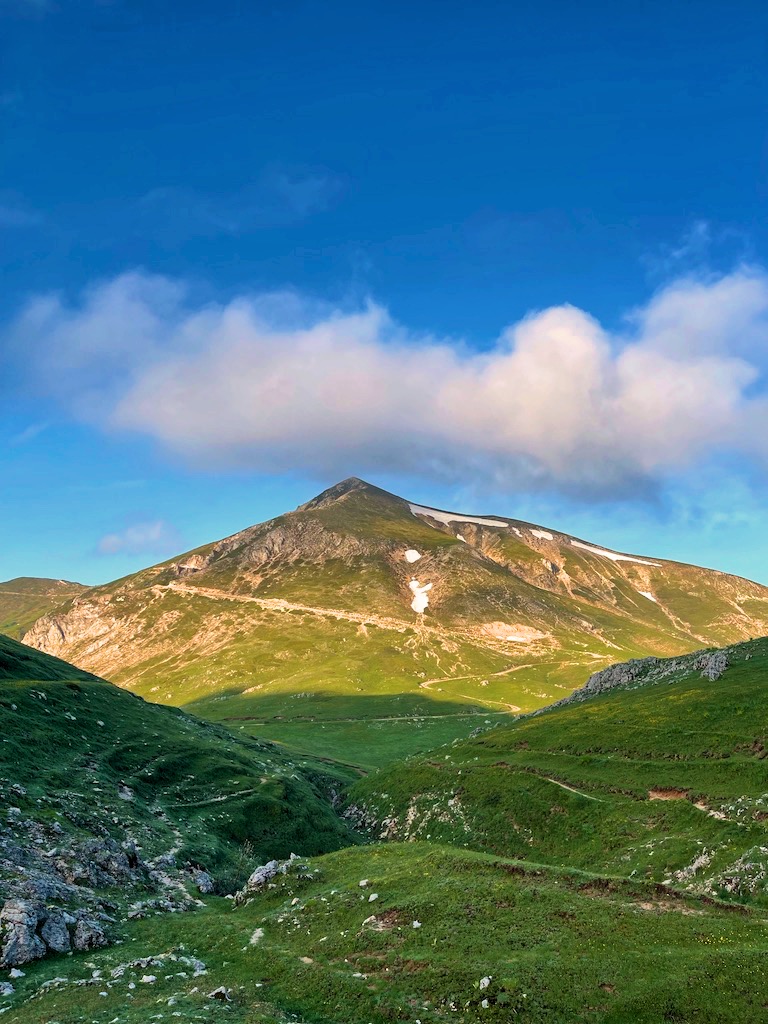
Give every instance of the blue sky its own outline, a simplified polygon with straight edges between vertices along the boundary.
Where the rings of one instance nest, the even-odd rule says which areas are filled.
[[[768,274],[766,123],[768,9],[757,3],[375,3],[366,4],[0,0],[0,252],[4,286],[0,300],[0,509],[6,542],[0,551],[0,579],[27,573],[100,582],[278,513],[344,476],[358,474],[420,501],[536,520],[615,547],[708,564],[768,582],[768,542],[764,537]]]

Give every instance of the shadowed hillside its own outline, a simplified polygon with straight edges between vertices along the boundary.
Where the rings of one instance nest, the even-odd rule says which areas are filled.
[[[348,844],[355,839],[331,808],[331,799],[347,778],[306,758],[291,758],[272,745],[241,738],[170,708],[154,705],[67,664],[0,636],[0,899],[0,964],[13,965],[44,955],[40,929],[50,917],[57,922],[57,941],[68,950],[74,939],[61,924],[67,913],[70,930],[83,920],[101,945],[124,914],[191,909],[195,904],[196,889],[228,891],[245,878],[252,865],[268,855],[286,856],[293,851],[316,854]],[[5,934],[2,924],[15,922]]]

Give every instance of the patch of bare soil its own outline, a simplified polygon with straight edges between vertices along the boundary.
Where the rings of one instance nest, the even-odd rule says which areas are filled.
[[[691,791],[688,789],[657,787],[649,790],[648,795],[648,800],[683,800],[688,798]]]

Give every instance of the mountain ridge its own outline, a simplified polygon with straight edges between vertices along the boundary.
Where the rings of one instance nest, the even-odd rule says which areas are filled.
[[[309,752],[338,754],[370,767],[377,748],[367,740],[349,752],[349,730],[337,728],[340,721],[369,716],[413,721],[398,727],[407,754],[469,727],[467,715],[529,711],[565,696],[597,669],[633,657],[673,655],[747,639],[768,632],[768,588],[747,580],[685,564],[612,551],[553,530],[504,517],[469,515],[419,506],[353,476],[328,488],[294,510],[80,595],[37,620],[24,636],[25,643],[94,671],[152,699],[187,707],[199,714],[298,744]],[[435,724],[426,701],[438,705],[441,721]]]

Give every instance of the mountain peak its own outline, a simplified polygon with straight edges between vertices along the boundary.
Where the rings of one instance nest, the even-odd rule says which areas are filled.
[[[351,476],[328,488],[307,502],[299,506],[297,511],[307,511],[327,506],[352,494],[372,494],[385,495],[390,498],[396,497],[358,477]]]

